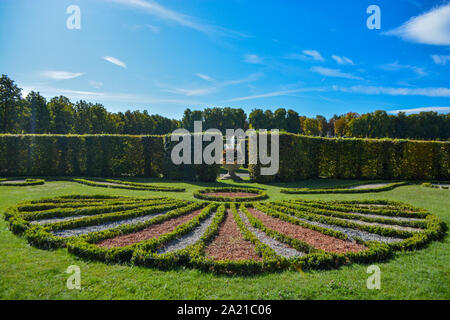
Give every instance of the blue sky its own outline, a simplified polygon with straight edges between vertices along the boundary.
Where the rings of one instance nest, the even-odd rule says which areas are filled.
[[[450,1],[390,0],[305,1],[255,0],[69,0],[0,0],[0,72],[11,77],[27,92],[35,89],[48,98],[57,95],[66,95],[74,101],[81,99],[103,103],[109,111],[144,110],[179,119],[185,108],[198,109],[217,106],[242,107],[248,114],[253,108],[274,109],[281,107],[294,109],[302,115],[313,116],[320,114],[327,117],[352,111],[362,113],[378,110],[425,110],[450,111]],[[381,10],[381,30],[369,30],[366,25],[368,5],[378,5]],[[67,9],[71,5],[78,5],[81,11],[81,30],[71,30],[66,27]]]

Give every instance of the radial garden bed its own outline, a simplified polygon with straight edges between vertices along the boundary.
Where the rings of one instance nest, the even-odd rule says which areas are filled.
[[[198,199],[206,200],[210,201],[227,202],[248,202],[267,199],[268,197],[267,193],[263,190],[252,188],[244,188],[227,187],[223,188],[210,188],[201,190],[194,193],[194,197]]]
[[[4,215],[14,233],[23,234],[31,245],[45,249],[61,247],[67,247],[69,252],[86,259],[117,263],[126,263],[166,269],[181,265],[208,271],[230,274],[250,274],[294,268],[311,269],[333,268],[353,262],[367,263],[388,258],[394,250],[413,250],[421,248],[431,241],[443,238],[447,226],[429,212],[402,203],[380,200],[344,201],[310,201],[302,200],[236,204],[178,200],[164,197],[146,198],[72,195],[22,203],[7,210]]]
[[[280,191],[281,193],[290,194],[329,194],[334,193],[338,194],[353,193],[364,193],[377,192],[388,191],[398,187],[403,186],[408,184],[407,182],[403,182],[385,183],[373,181],[362,183],[356,183],[348,184],[344,186],[340,187],[318,188],[317,189],[311,188],[285,188]]]

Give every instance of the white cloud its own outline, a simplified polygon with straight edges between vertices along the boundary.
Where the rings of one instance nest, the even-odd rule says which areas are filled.
[[[433,60],[435,64],[444,65],[446,65],[448,61],[449,63],[450,61],[450,55],[438,55],[434,54],[436,55],[431,55],[431,57]]]
[[[45,71],[41,73],[44,77],[49,78],[55,80],[64,80],[73,79],[79,77],[83,75],[83,73],[75,73],[63,71]]]
[[[130,6],[141,9],[152,15],[157,17],[163,20],[171,21],[192,29],[203,32],[208,32],[212,31],[210,26],[205,25],[198,22],[193,18],[188,16],[169,9],[161,5],[154,1],[134,0],[109,0],[109,1],[121,4]]]
[[[72,100],[83,100],[95,102],[122,102],[125,104],[133,103],[148,104],[154,104],[163,103],[186,106],[187,105],[197,105],[201,103],[195,100],[175,99],[171,99],[146,95],[115,92],[97,92],[78,90],[51,87],[41,84],[23,84],[18,82],[18,85],[28,93],[32,91],[40,92],[44,97],[49,98],[56,96],[63,95]]]
[[[397,114],[401,112],[408,113],[416,113],[433,111],[435,112],[446,113],[450,112],[450,107],[444,107],[434,106],[432,107],[425,107],[409,109],[405,109],[389,111],[388,112],[393,114]]]
[[[214,83],[214,87],[205,88],[201,88],[187,89],[183,88],[167,89],[165,91],[177,94],[180,94],[188,96],[192,96],[207,95],[211,94],[219,89],[235,85],[246,83],[250,83],[255,81],[259,79],[263,76],[263,73],[254,73],[244,78],[231,80],[227,80],[219,82],[208,76],[203,74],[195,74],[199,77],[207,81]]]
[[[147,29],[154,33],[159,33],[160,31],[160,27],[149,24],[145,24],[139,25],[136,24],[136,25],[129,26],[128,28],[132,30]]]
[[[246,96],[242,97],[235,98],[225,101],[228,102],[233,102],[258,99],[270,97],[285,96],[303,92],[310,92],[325,91],[325,89],[323,88],[300,88],[302,89],[284,90],[275,91],[271,92],[262,94]]]
[[[316,61],[319,61],[324,62],[325,60],[319,52],[315,50],[306,50],[302,51],[303,54],[312,58]]]
[[[354,65],[354,62],[350,59],[349,58],[344,56],[342,57],[336,55],[332,55],[332,59],[334,59],[338,64],[343,65]]]
[[[380,69],[387,71],[391,71],[408,70],[415,72],[416,74],[420,76],[424,76],[427,74],[423,68],[415,67],[417,66],[405,65],[399,64],[398,61],[396,61],[390,64],[387,64],[379,66]]]
[[[251,37],[247,34],[222,27],[204,23],[195,18],[165,7],[153,0],[105,0],[107,1],[120,4],[139,9],[150,15],[162,20],[178,24],[185,27],[204,33],[210,36],[215,35],[226,36],[238,38],[246,38]]]
[[[316,50],[303,50],[301,54],[294,53],[288,54],[284,57],[287,58],[285,59],[306,61],[311,60],[322,62],[326,61],[325,60],[321,54]]]
[[[215,91],[216,90],[215,86],[210,88],[192,89],[188,89],[178,88],[166,90],[167,92],[184,95],[187,96],[197,96],[208,95]]]
[[[251,64],[261,64],[263,62],[263,58],[255,54],[246,54],[244,57],[244,61]]]
[[[196,76],[206,81],[213,82],[214,82],[214,79],[207,75],[199,73],[196,73]]]
[[[90,82],[89,80],[89,85],[96,89],[98,89],[102,87],[103,85],[103,83],[99,81],[95,81],[91,80]]]
[[[386,35],[390,35],[397,36],[407,41],[418,43],[434,45],[450,45],[450,3],[449,3],[433,9],[421,15],[412,18],[399,27],[384,33]]]
[[[330,77],[334,77],[350,79],[359,80],[364,80],[361,77],[352,75],[352,74],[342,72],[338,69],[332,69],[321,67],[314,67],[311,69],[314,73],[315,72],[324,76]]]
[[[111,63],[126,69],[127,67],[127,65],[125,63],[118,59],[110,56],[107,56],[103,57],[103,59]]]
[[[347,87],[333,86],[333,90],[350,93],[357,93],[373,95],[381,95],[404,96],[416,96],[439,97],[450,97],[450,88],[396,88],[390,87],[368,86],[359,86]]]

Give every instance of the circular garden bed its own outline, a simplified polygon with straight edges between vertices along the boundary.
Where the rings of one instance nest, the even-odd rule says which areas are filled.
[[[194,197],[198,199],[210,201],[227,202],[249,202],[267,199],[268,197],[267,193],[263,190],[252,188],[244,188],[226,187],[221,188],[211,188],[200,190],[194,193]]]
[[[329,201],[296,200],[237,204],[179,200],[165,197],[149,198],[138,198],[119,196],[101,196],[71,195],[60,197],[24,202],[8,209],[4,214],[10,228],[15,234],[23,234],[31,245],[44,249],[67,247],[70,253],[86,259],[115,263],[124,263],[165,269],[183,266],[209,271],[228,274],[251,274],[289,269],[298,270],[335,268],[345,264],[377,262],[390,257],[395,250],[414,250],[424,247],[431,241],[441,239],[445,234],[446,226],[440,219],[426,211],[403,203],[381,200]]]

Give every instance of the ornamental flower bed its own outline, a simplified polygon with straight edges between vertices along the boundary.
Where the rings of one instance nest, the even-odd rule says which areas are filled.
[[[329,269],[352,263],[369,263],[389,258],[395,250],[416,250],[444,237],[447,227],[443,222],[426,211],[403,203],[383,200],[322,201],[312,200],[301,200],[243,203],[224,203],[178,200],[165,197],[141,198],[118,196],[103,196],[71,195],[24,202],[8,209],[4,215],[9,224],[10,230],[25,237],[31,245],[44,249],[67,247],[70,253],[85,259],[101,261],[108,263],[122,263],[166,269],[182,266],[199,269],[204,271],[228,274],[251,274],[289,269]]]
[[[244,188],[226,187],[224,188],[210,188],[201,190],[194,193],[195,198],[209,201],[228,202],[248,202],[262,200],[269,198],[266,192],[262,190],[253,188]]]

